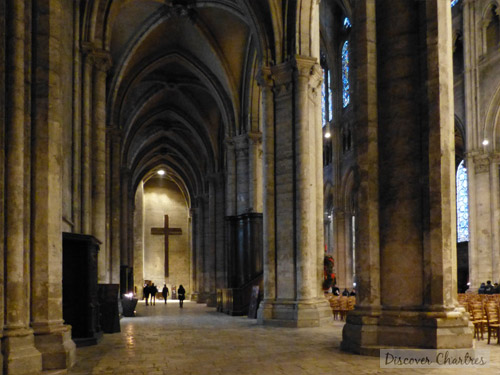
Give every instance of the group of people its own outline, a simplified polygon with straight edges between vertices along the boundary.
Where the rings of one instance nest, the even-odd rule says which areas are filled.
[[[481,283],[481,284],[478,290],[478,294],[500,294],[500,286],[498,283],[494,283],[494,285],[492,285],[490,280],[489,280],[485,283]]]
[[[346,296],[355,296],[356,294],[356,292],[354,288],[350,291],[346,288],[341,292],[339,288],[335,285],[330,289],[332,289],[332,293],[336,296],[341,296],[339,295]]]
[[[151,305],[155,305],[156,301],[156,296],[159,291],[158,290],[154,283],[146,283],[143,288],[143,297],[146,302],[146,306]],[[185,298],[185,293],[186,293],[184,288],[181,284],[177,290],[173,286],[172,293],[172,299],[177,295],[181,309],[183,306],[183,302]],[[162,290],[162,294],[165,305],[167,302],[167,300],[170,293],[168,288],[165,283]]]

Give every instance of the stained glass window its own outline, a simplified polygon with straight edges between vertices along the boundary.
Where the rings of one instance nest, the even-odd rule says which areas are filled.
[[[451,7],[455,6],[458,2],[460,0],[451,0]]]
[[[324,127],[326,124],[326,109],[327,105],[326,88],[326,81],[324,80],[322,84],[322,91],[321,96],[322,94],[322,126]]]
[[[328,106],[329,110],[328,117],[328,121],[332,121],[333,117],[333,96],[331,86],[331,81],[330,70],[327,70],[327,74],[328,92]]]
[[[342,74],[343,96],[343,106],[344,108],[348,106],[350,102],[350,96],[349,73],[349,45],[347,40],[343,45],[342,52]]]
[[[322,125],[325,126],[327,122],[332,120],[333,116],[333,96],[331,88],[330,73],[329,69],[323,69],[323,77],[324,77],[322,85]]]
[[[343,23],[344,30],[345,29],[350,28],[352,26],[350,21],[348,17],[345,17]],[[455,0],[457,1],[459,0]]]
[[[464,164],[463,160],[459,165],[456,176],[456,186],[457,196],[456,200],[457,216],[457,242],[464,242],[469,241],[469,221],[468,198],[468,183],[467,170]]]

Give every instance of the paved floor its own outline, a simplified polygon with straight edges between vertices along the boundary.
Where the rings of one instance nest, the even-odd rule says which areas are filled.
[[[378,358],[355,355],[339,351],[342,325],[339,321],[326,327],[294,329],[258,326],[256,322],[245,317],[232,317],[218,313],[214,309],[188,301],[182,310],[173,300],[166,305],[161,301],[155,306],[149,306],[139,303],[136,317],[121,319],[121,333],[106,334],[99,345],[77,349],[77,364],[69,371],[70,375],[98,374],[121,375],[135,374],[148,375],[213,375],[226,374],[231,375],[270,374],[289,375],[304,374],[308,375],[337,374],[481,374],[500,374],[500,345],[488,345],[483,341],[478,344],[478,348],[491,350],[491,361],[488,369],[381,369]]]

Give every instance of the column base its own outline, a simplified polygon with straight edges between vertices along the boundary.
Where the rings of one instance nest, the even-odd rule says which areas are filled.
[[[197,297],[197,298],[196,302],[200,304],[206,303],[207,299],[209,295],[209,293],[205,292],[198,292]]]
[[[197,292],[193,292],[192,294],[191,292],[190,300],[196,302],[197,302],[199,297],[199,293]]]
[[[217,307],[217,297],[216,293],[209,293],[207,296],[206,301],[207,307]]]
[[[6,334],[2,339],[3,359],[4,363],[3,364],[4,373],[11,375],[31,375],[40,374],[42,370],[42,354],[35,348],[33,331],[28,329],[16,329],[14,330],[6,330]]]
[[[43,370],[54,370],[71,368],[74,364],[76,359],[76,346],[71,337],[71,327],[66,325],[61,324],[56,326],[38,325],[34,325],[35,333],[35,345],[42,355],[42,362]]]
[[[257,317],[258,324],[277,326],[301,328],[302,327],[318,327],[332,322],[333,318],[330,306],[324,297],[307,301],[287,301],[283,300],[271,301],[264,300],[260,305],[258,310]]]
[[[348,313],[347,320],[343,330],[343,337],[341,345],[342,350],[359,354],[379,357],[380,349],[385,348],[446,349],[473,348],[473,329],[463,308],[452,311],[444,311],[440,312],[428,311],[370,311],[357,309]]]

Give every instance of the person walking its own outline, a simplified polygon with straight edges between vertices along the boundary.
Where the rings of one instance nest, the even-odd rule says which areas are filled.
[[[183,286],[182,287],[182,283],[177,290],[177,293],[180,305],[180,308],[183,308],[183,302],[185,298],[185,290]]]
[[[164,299],[165,305],[167,302],[167,298],[169,294],[169,292],[168,288],[165,283],[164,286],[162,290],[162,294]]]
[[[151,305],[155,305],[156,299],[156,295],[158,292],[158,290],[154,283],[152,283],[150,291],[151,297]]]

